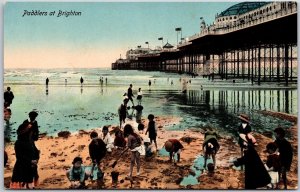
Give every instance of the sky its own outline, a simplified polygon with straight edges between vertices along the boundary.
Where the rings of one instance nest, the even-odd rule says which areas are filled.
[[[125,58],[126,50],[136,48],[139,44],[143,47],[148,47],[144,42],[149,42],[149,46],[152,50],[157,46],[161,46],[162,42],[157,39],[163,37],[164,45],[168,42],[173,45],[177,45],[177,33],[174,28],[182,27],[182,37],[192,36],[200,31],[200,17],[203,17],[207,24],[212,24],[217,13],[220,13],[238,2],[166,2],[162,3],[158,2],[60,2],[7,2],[4,7],[4,69],[9,68],[67,68],[71,67],[80,68],[85,67],[89,68],[108,67],[120,57]],[[81,12],[80,16],[58,16],[59,11],[69,11]],[[34,11],[47,12],[46,16],[23,15],[25,11],[30,12]],[[49,14],[54,11],[53,15]]]

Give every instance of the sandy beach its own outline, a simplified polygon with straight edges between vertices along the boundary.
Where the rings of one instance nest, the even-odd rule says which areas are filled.
[[[174,164],[168,162],[169,157],[164,155],[159,155],[150,162],[144,160],[144,157],[141,158],[141,172],[139,177],[136,177],[136,168],[134,169],[132,181],[124,179],[129,172],[130,156],[128,151],[113,170],[111,166],[115,159],[121,152],[121,150],[114,150],[112,154],[108,154],[102,162],[104,177],[105,188],[109,189],[113,188],[124,189],[244,189],[244,172],[229,167],[228,160],[239,157],[240,151],[237,143],[233,142],[233,138],[221,135],[219,142],[221,147],[217,155],[217,167],[214,174],[210,175],[204,171],[197,179],[199,184],[184,186],[180,184],[184,177],[190,175],[195,176],[195,172],[191,168],[197,156],[202,155],[202,145],[204,137],[203,132],[192,128],[181,131],[169,131],[164,128],[177,123],[182,119],[177,117],[169,116],[161,116],[155,118],[158,129],[158,149],[162,148],[165,141],[170,138],[180,139],[184,147],[181,156],[181,162]],[[39,163],[39,174],[40,176],[38,189],[68,189],[70,185],[65,173],[69,168],[74,157],[79,156],[83,157],[83,165],[91,165],[91,161],[88,153],[88,144],[90,143],[89,132],[82,130],[72,134],[66,138],[41,135],[40,139],[36,142],[36,146],[41,150],[41,157]],[[291,170],[288,174],[288,189],[297,189],[298,185],[297,166],[298,162],[297,145],[297,117],[288,114],[264,112],[276,118],[283,118],[295,123],[289,130],[293,136],[290,141],[294,150],[294,155]],[[10,143],[5,147],[9,157],[7,165],[4,169],[4,182],[5,188],[8,188],[11,179],[13,167],[15,162],[14,143]],[[266,144],[273,140],[261,134],[253,133],[258,142],[257,150],[262,160],[266,160],[267,154],[264,152]],[[112,186],[111,171],[116,171],[120,172],[118,186]],[[88,189],[95,189],[96,185],[91,183],[88,179],[86,182]],[[97,133],[101,133],[101,128],[96,128]],[[148,120],[143,119],[144,124],[148,125]],[[114,126],[110,126],[110,131],[114,129]],[[279,188],[284,188],[281,183]],[[142,134],[144,138],[148,136]]]

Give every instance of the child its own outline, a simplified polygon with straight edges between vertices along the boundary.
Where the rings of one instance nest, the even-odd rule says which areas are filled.
[[[144,124],[140,123],[138,125],[138,129],[139,133],[143,133],[144,128]]]
[[[180,162],[180,155],[181,151],[184,147],[183,146],[180,142],[179,140],[175,139],[170,139],[164,143],[166,144],[164,145],[167,152],[169,152],[170,159],[169,160],[171,163],[172,161],[173,155],[174,157],[176,153],[177,155],[177,162]]]
[[[155,125],[154,116],[153,114],[149,114],[148,117],[149,121],[148,126],[148,130],[147,128],[145,135],[146,135],[148,131],[149,133],[149,137],[152,145],[152,141],[154,141],[156,149],[157,150],[158,150],[157,145],[156,139],[157,135],[157,130]]]
[[[213,163],[215,169],[216,163],[216,157],[215,159],[216,154],[220,147],[220,146],[217,139],[217,133],[215,131],[211,130],[205,132],[205,139],[203,143],[204,161],[204,169],[206,166],[207,160],[209,156],[211,156],[213,160]]]
[[[112,152],[112,150],[114,147],[113,143],[114,143],[113,139],[112,139],[108,130],[108,128],[109,127],[105,126],[102,128],[103,136],[103,140],[106,145],[107,152],[110,152],[108,153]]]
[[[143,106],[138,104],[137,106],[133,107],[132,108],[136,110],[136,121],[137,123],[141,123],[142,114],[143,108]]]
[[[90,137],[92,140],[90,144],[89,145],[89,152],[91,159],[93,163],[93,164],[98,165],[100,162],[105,156],[107,149],[106,151],[106,146],[102,139],[100,138],[98,138],[98,133],[94,131],[90,134]]]
[[[266,169],[268,172],[271,178],[271,188],[274,189],[274,188],[277,189],[279,180],[279,174],[278,172],[280,168],[280,162],[279,155],[276,153],[277,147],[275,143],[272,142],[267,144],[266,149],[267,153],[269,153],[268,158],[267,156],[267,161],[265,165]]]
[[[131,151],[130,171],[130,173],[127,178],[130,179],[132,178],[132,174],[134,165],[138,166],[137,167],[137,176],[139,176],[140,172],[140,155],[145,151],[140,151],[143,150],[141,143],[142,145],[141,138],[138,134],[137,135],[134,131],[131,125],[130,124],[126,124],[124,127],[124,136],[128,138],[127,142],[127,146]]]
[[[138,90],[137,96],[138,104],[139,105],[141,105],[142,97],[142,92],[140,87]]]
[[[276,135],[274,136],[276,137],[275,144],[276,144],[278,148],[281,167],[279,171],[279,177],[282,177],[284,185],[284,189],[287,189],[287,177],[286,175],[287,173],[290,169],[292,163],[293,155],[293,149],[290,143],[290,142],[285,139],[285,130],[281,127],[279,127],[274,130],[274,131]]]
[[[150,138],[146,138],[144,141],[145,151],[145,157],[146,161],[149,161],[150,160],[155,156],[156,152],[153,148],[153,147],[150,142]]]
[[[123,100],[123,105],[122,103],[118,109],[119,118],[120,124],[120,130],[123,122],[124,124],[125,122],[125,121],[127,114],[127,104],[129,100],[126,98]]]
[[[97,166],[93,166],[91,170],[91,174],[90,177],[93,184],[96,180],[97,184],[97,189],[102,188],[103,188],[104,184],[103,177],[104,179],[104,173],[101,168],[101,164],[100,162]]]
[[[87,177],[87,175],[85,171],[85,169],[82,165],[83,162],[81,157],[75,157],[72,163],[73,165],[67,172],[67,176],[71,184],[70,188],[75,189],[83,189],[85,186],[85,181]]]
[[[126,146],[126,141],[121,130],[117,130],[115,133],[114,146],[117,148],[125,148]]]

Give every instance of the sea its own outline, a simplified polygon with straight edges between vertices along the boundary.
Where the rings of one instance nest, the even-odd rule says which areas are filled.
[[[192,79],[190,76],[173,73],[131,70],[112,70],[108,68],[68,68],[64,69],[4,69],[4,83],[3,92],[9,86],[13,92],[15,97],[11,106],[12,116],[8,123],[4,122],[5,132],[5,137],[12,141],[16,140],[16,131],[19,125],[27,118],[30,111],[35,110],[39,113],[37,118],[40,132],[52,136],[57,136],[57,132],[64,131],[75,132],[79,130],[88,130],[101,127],[105,125],[119,125],[117,111],[130,84],[133,84],[133,94],[137,96],[138,87],[143,91],[142,103],[143,107],[143,118],[147,118],[150,113],[156,116],[173,116],[182,118],[179,124],[171,124],[166,128],[171,130],[200,129],[211,127],[217,129],[220,135],[237,136],[237,126],[241,123],[237,116],[242,113],[246,114],[250,117],[252,129],[258,133],[271,132],[278,126],[286,128],[292,126],[291,122],[261,114],[260,111],[265,110],[282,112],[297,115],[298,109],[297,88],[280,87],[275,84],[257,86],[246,80],[237,80],[234,84],[232,80],[225,81],[219,80],[212,80],[198,76]],[[49,78],[49,86],[45,85],[45,78]],[[80,82],[81,76],[85,80],[81,86]],[[151,87],[147,84],[151,81]],[[130,100],[128,106],[132,106]],[[134,102],[137,103],[136,96]]]

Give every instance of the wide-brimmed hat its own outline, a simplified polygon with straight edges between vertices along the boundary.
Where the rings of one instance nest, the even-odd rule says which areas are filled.
[[[165,145],[165,148],[167,152],[171,152],[173,148],[173,143],[170,141],[166,141],[164,147]]]
[[[240,114],[238,117],[239,119],[248,123],[250,123],[250,118],[245,114]]]
[[[29,115],[28,113],[29,117],[33,117],[34,118],[38,116],[38,113],[35,111],[31,111],[30,113],[29,111]]]

